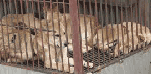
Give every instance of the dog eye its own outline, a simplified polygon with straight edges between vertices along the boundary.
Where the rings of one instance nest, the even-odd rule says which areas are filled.
[[[60,35],[58,34],[54,35],[57,37],[60,37]]]
[[[16,35],[13,35],[11,42],[14,43],[16,38]]]
[[[34,35],[35,35],[34,29],[31,29],[30,27],[30,33]]]
[[[56,46],[59,47],[59,45]]]

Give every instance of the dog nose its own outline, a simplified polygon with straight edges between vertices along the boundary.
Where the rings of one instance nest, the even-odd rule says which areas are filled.
[[[65,44],[64,42],[64,46],[67,47],[68,45],[67,41]]]

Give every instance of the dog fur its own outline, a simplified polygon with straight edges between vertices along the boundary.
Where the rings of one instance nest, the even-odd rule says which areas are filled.
[[[26,13],[28,14],[9,14],[3,17],[2,18],[2,23],[3,25],[14,26],[12,25],[17,26],[19,25],[15,23],[17,23],[22,22],[26,24],[25,26],[24,24],[24,27],[29,27],[27,28],[31,27],[29,28],[34,28],[34,24],[35,26],[35,28],[40,29],[40,25],[43,25],[44,24],[45,26],[46,22],[44,20],[42,21],[39,19],[33,16],[35,15],[31,13]],[[22,24],[22,26],[20,25],[22,28],[23,26]],[[43,30],[43,27],[42,28]]]
[[[31,59],[32,57],[32,49],[30,45],[30,34],[29,30],[24,30],[26,31],[20,30],[18,30],[14,28],[8,27],[8,31],[9,31],[7,35],[7,28],[6,26],[2,26],[3,28],[3,32],[4,44],[5,48],[1,48],[1,52],[4,52],[9,53],[7,54],[13,58],[11,59],[7,57],[7,62],[16,62],[16,58],[17,58],[17,62],[19,62],[27,60],[27,56],[26,55],[28,54],[28,59]],[[23,40],[25,40],[24,37],[24,32],[26,35],[26,42]],[[25,43],[27,43],[27,54],[26,53],[26,47]],[[35,38],[34,37],[32,34],[31,37],[32,35],[31,39]],[[21,57],[20,49],[22,51],[22,55]],[[3,40],[2,37],[2,33],[1,36],[1,40]],[[4,47],[2,46],[3,44],[1,43],[1,47]],[[15,56],[15,51],[13,50],[16,50],[16,54]],[[9,37],[9,41],[8,40],[8,35]],[[9,43],[9,44],[8,46],[8,41]],[[22,61],[21,59],[22,58]]]
[[[149,28],[144,26],[141,27],[141,24],[137,23],[139,24],[137,24],[134,22],[130,23],[132,22],[128,22],[127,25],[128,23],[128,27],[127,27],[129,31],[128,36],[127,33],[124,37],[124,46],[122,40],[123,39],[119,39],[119,43],[116,45],[115,50],[115,56],[118,56],[118,52],[119,50],[123,52],[123,47],[124,49],[124,54],[128,54],[133,48],[132,47],[132,39],[134,43],[134,50],[136,50],[137,44],[139,49],[141,44],[142,45],[144,46],[145,44],[144,45],[145,41],[148,45],[149,44],[151,40],[150,36],[151,38],[151,34]],[[123,22],[123,25],[126,26],[126,23],[127,22]],[[134,30],[131,29],[132,23],[133,23],[133,29]],[[118,44],[120,46],[118,51]],[[136,28],[138,28],[137,32],[136,29]],[[145,33],[145,29],[146,27],[146,31]],[[141,29],[142,27],[142,31]],[[132,34],[132,30],[133,32]],[[133,38],[132,37],[133,34]],[[129,48],[129,52],[128,50]]]

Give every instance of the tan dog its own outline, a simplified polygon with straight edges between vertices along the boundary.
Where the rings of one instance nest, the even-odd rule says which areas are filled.
[[[5,50],[4,48],[1,48],[1,52],[5,52],[12,57],[13,57],[12,60],[12,62],[15,62],[16,60],[14,59],[15,55],[14,49],[15,51],[16,49],[16,53],[17,62],[21,62],[21,57],[23,62],[24,61],[27,60],[27,56],[28,53],[28,59],[31,59],[32,57],[32,53],[33,55],[32,50],[30,43],[30,34],[29,30],[25,30],[23,33],[23,30],[18,30],[14,28],[10,27],[8,27],[8,35],[7,33],[7,27],[5,26],[3,26],[3,38],[2,37],[2,33],[1,36],[1,40],[3,40],[4,37],[4,42]],[[27,42],[27,53],[26,55],[26,44]],[[24,32],[26,35],[25,39],[26,38],[25,40],[24,38]],[[35,38],[34,37],[32,34],[31,37],[32,35],[31,39]],[[22,58],[21,56],[20,49],[22,52]],[[9,63],[10,61],[10,59],[6,59],[8,60]],[[8,40],[8,36],[9,36],[9,41]],[[9,44],[8,46],[8,42],[9,42]],[[3,41],[0,41],[2,42],[3,42]],[[0,44],[2,45],[2,43]],[[2,47],[4,46],[0,46]],[[25,41],[26,39],[26,42]]]
[[[87,30],[87,40],[91,40],[94,34],[95,35],[98,27],[99,29],[100,27],[99,25],[97,28],[95,23],[96,23],[95,17],[91,16],[93,17],[91,17],[87,15],[84,17],[84,15],[80,14],[80,22],[79,20],[80,24],[81,31],[82,45],[82,51],[83,53],[87,52],[86,47],[85,32],[85,24],[87,27],[86,26]],[[62,33],[61,36],[63,43],[67,43],[65,44],[69,45],[69,50],[73,51],[72,42],[72,37],[71,24],[70,26],[71,22],[70,14],[66,13],[65,14],[66,19],[64,19],[64,14],[62,14],[58,12],[53,11],[53,22],[58,22],[58,19],[61,23],[59,24],[65,26],[60,28],[63,29],[65,30],[63,31],[64,33],[65,31],[66,24],[67,26],[67,33],[65,33],[65,35]],[[44,12],[47,12],[47,21],[51,22],[52,20],[52,13],[50,9],[48,9]],[[66,39],[66,34],[67,34],[68,39],[68,43]],[[88,50],[91,50],[92,48],[88,46]],[[93,64],[91,63],[89,64],[93,66]],[[83,60],[84,64],[86,64],[85,61],[84,62]],[[85,17],[85,21],[84,23],[84,19]],[[58,16],[59,14],[59,18]],[[90,21],[91,19],[91,23]],[[74,64],[73,62],[72,64]]]
[[[57,69],[57,67],[56,63],[58,62],[58,70],[59,70],[63,71],[62,64],[61,56],[62,56],[63,56],[63,60],[64,70],[65,72],[69,72],[68,61],[68,57],[63,54],[65,54],[67,53],[67,50],[62,49],[64,48],[61,49],[60,46],[59,36],[57,35],[60,35],[55,33],[53,36],[53,33],[54,32],[50,32],[48,33],[49,39],[48,41],[47,32],[42,32],[43,34],[43,39],[44,51],[43,53],[42,44],[42,38],[41,38],[42,36],[40,32],[35,38],[34,45],[35,53],[39,55],[41,59],[46,59],[44,60],[43,60],[45,64],[46,69],[47,68],[51,68],[49,67],[52,66],[52,69]],[[74,69],[72,66],[70,69],[71,73],[72,71],[73,73]],[[36,40],[38,44],[38,49],[36,48],[37,44],[36,46]],[[61,50],[62,50],[63,55],[62,55],[61,54]],[[48,44],[50,47],[50,51],[49,50]],[[55,42],[53,37],[54,36],[55,38]],[[49,53],[50,53],[50,57],[49,58]],[[44,57],[43,55],[44,53]],[[50,60],[51,58],[51,62]]]
[[[85,23],[84,21],[84,15],[80,14],[79,18],[80,16],[80,22],[79,20],[80,24],[81,32],[82,39],[84,39],[84,41],[81,41],[84,43],[81,45],[85,46],[86,42],[85,44],[85,25],[86,23],[87,28],[86,26],[87,30],[87,39],[90,40],[92,35],[91,34],[91,28],[92,30],[92,34],[95,35],[98,27],[99,28],[101,27],[99,26],[97,27],[95,23],[96,23],[95,17],[91,16],[93,17],[91,17],[87,15],[85,17]],[[71,25],[71,21],[70,14],[66,13],[65,14],[66,19],[64,19],[64,15],[63,14],[59,12],[53,11],[53,20],[54,24],[56,21],[57,23],[59,19],[60,22],[61,28],[62,29],[64,30],[62,34],[66,31],[65,30],[66,24],[67,26],[68,42],[66,43],[72,43],[72,36]],[[50,9],[46,8],[47,9],[44,9],[46,13],[47,11],[47,19],[46,17],[47,21],[52,22],[52,16],[51,18],[52,14],[50,13],[52,13]],[[65,35],[62,35],[62,39],[66,39]],[[86,50],[83,50],[83,52],[86,52]],[[90,20],[91,18],[91,22],[90,24]],[[59,14],[59,18],[58,17]]]
[[[2,17],[2,23],[3,25],[7,25],[8,24],[8,26],[13,26],[14,23],[14,26],[18,26],[18,24],[15,24],[19,22],[24,22],[26,25],[24,27],[28,27],[29,28],[30,27],[30,28],[34,28],[34,25],[35,25],[35,28],[39,29],[40,28],[40,21],[41,21],[41,25],[46,24],[46,22],[42,21],[39,19],[35,17],[34,16],[32,13],[29,13],[29,14],[23,14],[23,15],[22,14],[9,14],[3,17]],[[23,20],[22,20],[23,19]],[[22,27],[23,27],[23,26]]]
[[[94,40],[93,45],[88,44],[92,47],[94,44],[97,48],[97,42],[99,41],[99,48],[98,46],[99,49],[103,49],[103,44],[104,46],[104,50],[108,50],[109,49],[108,46],[108,41],[110,44],[109,47],[114,45],[113,44],[113,43],[110,42],[114,42],[114,40],[117,40],[119,35],[119,39],[123,39],[122,38],[122,30],[123,32],[123,37],[126,33],[126,26],[123,25],[123,29],[121,25],[122,24],[114,24],[113,28],[112,30],[111,24],[110,24],[106,26],[101,29],[98,30],[98,41],[97,39],[97,35],[94,36],[93,40],[93,42]],[[114,33],[114,39],[113,41],[113,37],[112,32]],[[92,43],[92,40],[88,40],[91,41],[88,43]],[[118,30],[117,28],[118,25]],[[102,35],[103,33],[103,37]]]
[[[132,35],[131,26],[131,22],[126,23],[128,24],[128,28],[125,21],[124,23],[123,21],[123,34],[124,40],[122,38],[122,24],[115,24],[113,25],[113,29],[112,31],[111,25],[111,24],[108,25],[102,29],[99,29],[98,32],[98,39],[100,40],[97,40],[97,35],[94,36],[93,41],[94,39],[94,44],[92,45],[96,45],[97,48],[97,41],[99,41],[99,49],[103,49],[103,45],[102,40],[103,37],[104,45],[104,49],[107,50],[108,48],[108,47],[107,43],[108,45],[107,39],[108,39],[110,44],[109,46],[113,46],[114,45],[110,42],[113,42],[115,39],[116,41],[117,39],[119,42],[116,46],[115,49],[114,53],[115,51],[115,56],[119,55],[118,54],[118,45],[119,44],[120,49],[119,50],[122,50],[124,46],[125,47],[130,48],[132,44],[130,44],[130,47],[127,47],[127,42],[128,38],[127,37],[127,33],[129,36],[129,43],[132,43],[132,37],[131,39]],[[136,23],[133,22],[133,36],[135,40],[134,47],[138,44],[139,44],[139,42],[146,42],[147,40],[147,44],[149,43],[150,39],[150,33],[148,28],[146,27],[146,31],[147,31],[145,34],[145,28],[143,25],[142,28],[142,35],[140,29],[140,24],[138,24],[138,37],[136,34]],[[114,40],[113,40],[112,32],[114,33]],[[106,29],[107,26],[108,28],[108,34],[106,32],[107,32]],[[123,42],[125,43],[123,47],[122,45],[124,44],[122,42],[125,41]],[[118,40],[118,35],[119,36],[119,39],[120,40]],[[117,28],[118,25],[119,29],[119,30]],[[103,32],[103,36],[102,38],[102,34]],[[125,51],[126,52],[128,49],[125,50]],[[119,35],[118,34],[118,30],[119,32]],[[127,31],[128,29],[128,33]],[[107,34],[108,36],[107,38]],[[89,41],[91,41],[90,39]],[[143,41],[142,40],[143,38]]]
[[[33,48],[32,50],[32,43],[31,43],[35,36],[31,34],[31,38],[30,36],[30,32],[28,30],[22,31],[24,30],[20,30],[19,33],[15,33],[16,37],[16,39],[14,39],[14,40],[16,47],[16,53],[17,51],[16,56],[18,59],[22,59],[23,61],[27,60],[28,57],[28,61],[30,59],[31,59],[34,52],[32,52]],[[10,55],[13,56],[16,54],[14,52],[10,52]],[[12,45],[12,50],[14,48]],[[20,49],[21,51],[23,53],[20,53]],[[26,45],[27,43],[27,47],[26,49]],[[24,35],[25,33],[26,37]],[[27,53],[26,51],[27,49]],[[28,53],[28,56],[27,55]]]
[[[0,48],[1,54],[1,58],[8,59],[8,54],[7,53],[8,47],[8,43],[11,44],[12,43],[11,40],[13,36],[12,33],[13,31],[11,30],[15,28],[8,27],[8,33],[7,30],[7,26],[0,26]],[[9,42],[8,40],[9,38]],[[9,35],[9,36],[8,37],[8,35]],[[3,43],[3,41],[4,41],[4,42]],[[5,54],[6,54],[6,55],[5,56]]]
[[[150,31],[148,27],[142,26],[142,30],[141,29],[141,25],[139,24],[135,24],[137,23],[133,22],[133,38],[134,46],[134,50],[136,50],[136,48],[137,44],[139,49],[141,44],[142,46],[142,43],[144,47],[145,44],[143,43],[147,42],[147,44],[149,44],[151,40],[151,35]],[[123,39],[119,39],[119,43],[116,45],[115,50],[115,56],[119,55],[118,54],[118,44],[120,46],[119,50],[123,52],[123,46],[124,48],[124,54],[128,54],[128,50],[129,48],[129,53],[132,49],[132,35],[131,24],[132,26],[131,22],[128,22],[127,25],[128,23],[128,28],[129,32],[127,36],[126,34],[124,37],[124,46],[122,40]],[[136,32],[136,28],[138,25],[138,32]],[[123,25],[126,25],[126,23],[127,22],[123,22]],[[145,29],[146,27],[146,31],[145,33]],[[129,36],[128,38],[126,37]],[[128,42],[129,39],[129,44]],[[140,32],[142,31],[142,33]]]

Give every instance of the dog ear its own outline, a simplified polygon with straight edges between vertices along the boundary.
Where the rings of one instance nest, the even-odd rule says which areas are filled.
[[[52,11],[57,12],[59,9],[59,4],[57,7],[57,4],[53,4],[52,7]]]
[[[44,13],[48,11],[51,11],[51,8],[48,6],[50,6],[47,2],[44,8],[43,6],[43,9]],[[58,11],[57,4],[52,4],[52,10],[53,12],[57,12]]]
[[[145,37],[142,35],[138,35],[138,38],[139,42],[144,42],[145,41]]]
[[[48,11],[49,10],[50,10],[48,6],[49,6],[47,2],[45,5],[45,7],[43,7],[43,9],[44,13]]]

